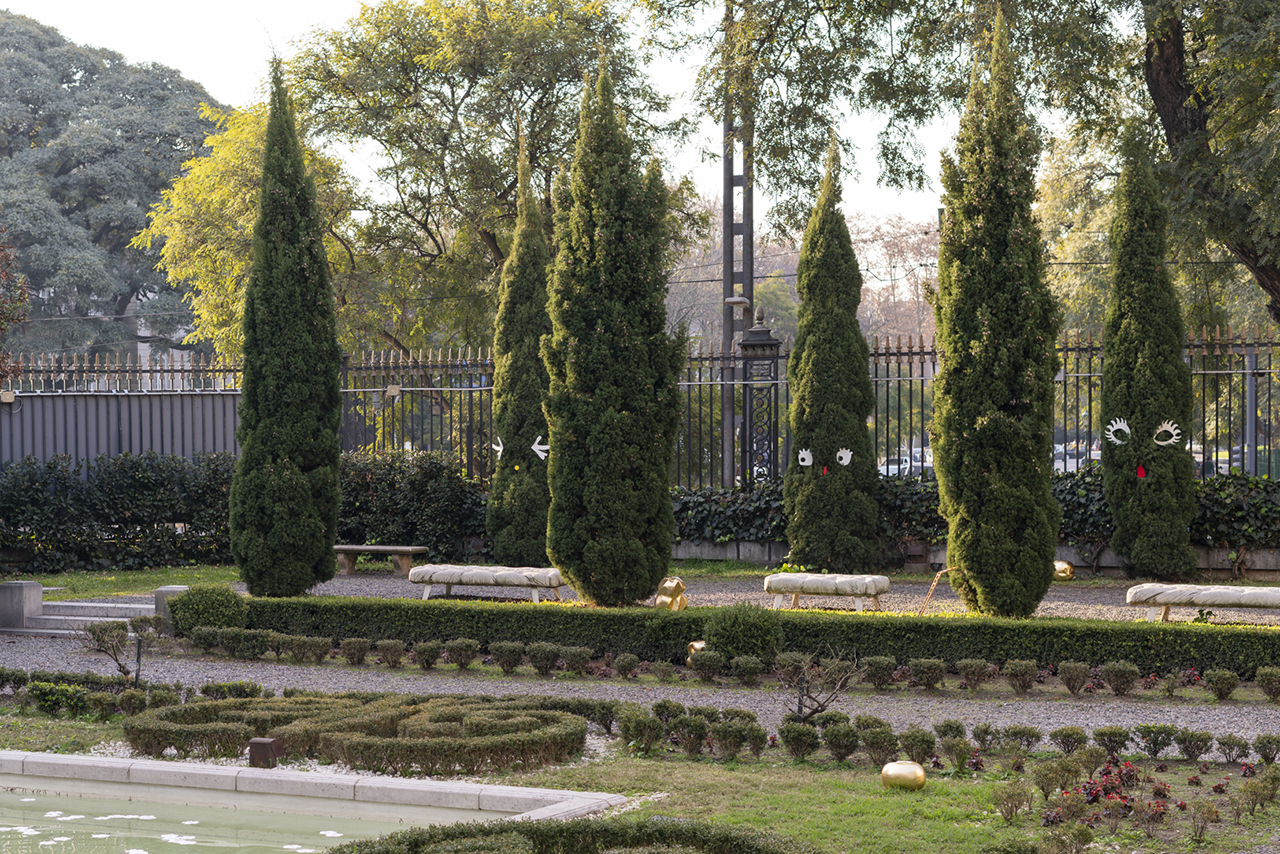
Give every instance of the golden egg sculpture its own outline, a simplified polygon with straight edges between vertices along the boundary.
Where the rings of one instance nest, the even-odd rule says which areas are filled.
[[[696,652],[701,651],[706,648],[706,641],[696,641],[690,642],[687,647],[688,658],[686,660],[686,666],[693,668],[691,656]]]
[[[1073,579],[1075,575],[1075,568],[1070,562],[1064,561],[1054,561],[1054,574],[1053,576],[1055,581],[1068,581]]]
[[[688,603],[687,598],[684,594],[685,584],[679,577],[665,577],[661,583],[654,604],[654,608],[676,611],[686,608]]]
[[[926,779],[925,769],[918,763],[911,761],[894,761],[883,766],[881,776],[883,786],[887,788],[900,788],[912,791],[920,790],[925,785]]]

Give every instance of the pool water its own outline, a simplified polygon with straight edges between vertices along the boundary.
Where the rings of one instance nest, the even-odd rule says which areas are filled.
[[[235,807],[202,805],[198,806],[74,796],[20,789],[0,789],[0,854],[165,854],[182,850],[190,854],[196,847],[232,849],[250,854],[312,854],[348,841],[384,835],[413,826],[409,822],[253,810],[252,802]],[[436,824],[494,817],[477,810],[440,810]]]

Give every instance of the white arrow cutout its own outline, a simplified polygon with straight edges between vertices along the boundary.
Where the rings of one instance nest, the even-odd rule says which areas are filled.
[[[497,457],[500,461],[504,448],[500,436],[495,436],[497,442],[491,446],[496,452]]]
[[[542,460],[546,460],[550,448],[549,444],[540,444],[543,436],[539,435],[531,447],[535,454]]]

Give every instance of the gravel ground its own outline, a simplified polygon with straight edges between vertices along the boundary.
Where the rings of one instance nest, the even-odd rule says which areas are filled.
[[[450,669],[430,673],[410,668],[395,672],[381,667],[352,668],[340,663],[318,666],[236,661],[209,657],[153,655],[144,661],[143,676],[149,680],[199,684],[247,679],[279,691],[290,686],[322,691],[379,690],[416,693],[517,694],[605,697],[647,704],[670,698],[686,704],[744,708],[755,712],[764,727],[773,731],[795,702],[786,692],[770,688],[706,687],[694,681],[659,684],[565,677],[546,679],[528,675],[511,679],[460,674]],[[915,724],[927,727],[947,718],[994,725],[1031,724],[1047,732],[1065,725],[1096,726],[1165,722],[1218,734],[1235,733],[1251,739],[1261,732],[1280,732],[1280,708],[1268,705],[1210,705],[1185,699],[1169,703],[1146,692],[1121,699],[1105,694],[1069,699],[1033,695],[1016,699],[974,699],[952,687],[932,697],[917,691],[891,691],[875,695],[860,690],[832,704],[837,711],[883,717],[899,730]],[[0,665],[30,669],[113,672],[105,657],[84,651],[75,640],[0,636]],[[1124,605],[1124,590],[1118,587],[1053,587],[1036,614],[1132,620],[1136,611]],[[390,598],[421,597],[421,587],[385,573],[339,577],[316,588],[318,594]],[[771,604],[759,578],[692,580],[686,593],[695,605],[727,604],[743,601]],[[891,592],[880,599],[885,610],[916,612],[927,597],[929,584],[894,582]],[[948,585],[940,583],[928,606],[929,614],[962,610]],[[1276,623],[1280,617],[1261,611],[1223,611],[1215,613],[1215,620]],[[848,607],[848,600],[804,597],[802,607]],[[510,596],[510,590],[469,588],[468,598]],[[1244,854],[1280,854],[1279,837]],[[1182,608],[1181,619],[1195,616]],[[146,601],[151,597],[123,597]]]

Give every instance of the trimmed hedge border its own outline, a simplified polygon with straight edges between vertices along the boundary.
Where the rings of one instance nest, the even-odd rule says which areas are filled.
[[[960,660],[980,658],[999,664],[1011,659],[1035,659],[1042,668],[1064,661],[1131,660],[1143,673],[1164,673],[1192,668],[1234,670],[1242,679],[1251,680],[1257,668],[1280,662],[1280,627],[1037,618],[1022,620],[953,615],[920,617],[870,612],[854,615],[818,612],[780,611],[781,649],[828,655],[831,650],[856,657],[890,656],[902,663],[914,658],[942,658],[953,669]],[[689,641],[704,638],[706,624],[716,608],[690,608],[679,612],[642,608],[599,609],[573,605],[304,597],[289,599],[249,599],[248,627],[339,639],[354,636],[400,639],[406,643],[465,636],[481,638],[486,646],[499,641],[544,642],[591,648],[594,655],[630,653],[649,661],[683,662]]]
[[[351,842],[332,849],[332,854],[418,854],[425,851],[482,852],[489,854],[525,854],[530,851],[564,854],[597,854],[602,851],[644,850],[647,854],[656,854],[667,848],[682,851],[690,849],[708,854],[818,854],[819,850],[804,842],[750,829],[734,829],[701,821],[652,818],[640,821],[621,816],[608,818],[588,818],[565,821],[494,822],[461,824],[412,829],[376,839]]]

